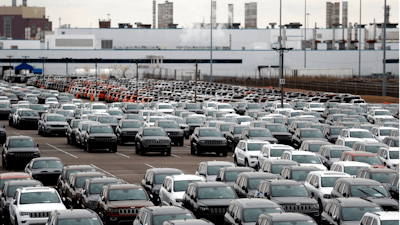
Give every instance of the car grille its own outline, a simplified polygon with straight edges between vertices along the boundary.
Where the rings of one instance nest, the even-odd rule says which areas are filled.
[[[129,135],[133,135],[133,136],[137,134],[137,132],[128,132],[125,134]]]
[[[227,208],[225,207],[220,207],[216,208],[210,208],[210,213],[215,214],[225,214],[227,210]]]
[[[311,210],[311,206],[309,205],[284,205],[283,208],[286,212],[290,212],[303,211],[309,211]]]
[[[279,140],[291,140],[291,136],[285,135],[275,135],[275,138]]]
[[[29,213],[29,216],[32,218],[42,218],[49,217],[50,213],[51,212],[32,212],[34,213]]]
[[[221,141],[205,141],[205,144],[210,145],[221,145],[224,143]]]
[[[167,140],[158,140],[160,141],[152,140],[148,140],[150,141],[145,141],[149,144],[167,144],[170,142]]]
[[[179,136],[179,132],[169,132],[167,133],[171,136]]]
[[[25,117],[24,122],[37,122],[38,120],[39,119],[34,119],[26,118]]]
[[[51,127],[64,127],[64,125],[51,125]]]
[[[19,153],[15,153],[15,157],[20,158],[32,158],[34,157],[34,153],[30,153],[18,152]]]
[[[111,138],[103,137],[99,137],[94,139],[97,141],[106,142],[111,141]]]
[[[138,209],[134,208],[130,209],[119,209],[119,215],[136,215],[138,213]]]

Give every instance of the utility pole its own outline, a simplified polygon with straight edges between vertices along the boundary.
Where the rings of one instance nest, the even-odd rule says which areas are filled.
[[[94,58],[90,59],[90,60],[95,63],[95,77],[96,77],[95,82],[95,86],[96,88],[95,87],[94,100],[97,101],[98,101],[98,77],[97,66],[98,62],[99,62],[103,59],[99,58]]]
[[[15,57],[10,55],[6,57],[9,58],[10,68],[11,71],[11,58]]]
[[[284,53],[286,53],[293,49],[294,48],[272,48],[275,50],[280,53],[280,58],[279,56],[281,64],[280,70],[280,74],[281,76],[279,80],[279,84],[281,89],[281,106],[283,109],[283,100],[284,90],[283,92],[285,82],[284,77],[284,69],[283,71],[284,63]]]
[[[360,8],[359,23],[359,47],[358,45],[359,51],[359,78],[361,78],[361,42],[362,40],[361,35],[362,37],[361,28],[361,12],[362,14],[361,8],[362,4],[362,0],[360,0]]]
[[[24,68],[25,78],[27,76],[26,71],[26,61],[28,57],[29,59],[29,56],[22,56],[24,59]],[[22,78],[21,79],[22,81]]]
[[[42,64],[43,62],[42,71],[43,69],[42,74],[42,84],[44,88],[45,73],[45,66],[44,68],[45,60],[49,57],[38,57],[42,60],[43,60]]]
[[[62,61],[63,59],[66,63],[66,72],[67,80],[69,76],[68,71],[68,64],[71,60],[72,62],[72,58],[62,58]]]
[[[137,102],[138,96],[139,85],[138,78],[139,78],[138,73],[138,60],[136,60],[136,101],[134,102]]]
[[[280,0],[280,16],[279,33],[279,49],[283,48],[282,47],[282,0]],[[282,62],[281,60],[282,58],[280,54],[279,61],[279,79],[282,79]],[[279,81],[279,86],[281,89],[281,85]]]
[[[212,41],[213,37],[212,33],[213,31],[213,6],[212,1],[214,0],[211,0],[211,16],[210,21],[211,33],[210,31],[211,35],[211,38],[210,43],[211,41],[210,50],[210,81],[212,84],[213,77],[212,73],[214,72],[212,70],[213,66],[213,54],[212,56],[213,48],[213,39]]]
[[[198,85],[197,87],[198,73],[198,62],[196,59],[196,65],[195,80],[195,103],[197,103],[197,93]]]
[[[305,21],[304,23],[305,29],[304,44],[305,45],[304,48],[305,48],[304,51],[304,68],[306,68],[306,56],[307,40],[307,27],[306,23],[307,11],[307,0],[305,0],[305,19],[304,17]]]
[[[386,22],[387,24],[386,17],[386,9],[387,5],[386,4],[386,0],[384,0],[384,16],[383,33],[383,69],[382,86],[382,96],[386,96]]]

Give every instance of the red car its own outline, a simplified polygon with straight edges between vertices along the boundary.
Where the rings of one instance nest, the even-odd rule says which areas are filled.
[[[0,194],[5,182],[13,180],[28,180],[32,179],[30,175],[28,173],[24,173],[16,172],[17,173],[12,172],[10,173],[6,173],[0,174]]]
[[[350,161],[363,162],[369,164],[373,167],[376,168],[380,168],[385,169],[386,167],[377,155],[373,153],[361,151],[345,151],[347,152],[343,152],[341,156],[339,161]]]

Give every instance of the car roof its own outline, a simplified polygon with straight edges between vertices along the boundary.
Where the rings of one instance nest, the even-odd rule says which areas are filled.
[[[322,177],[351,177],[349,174],[345,173],[338,172],[334,171],[312,171],[308,174],[320,175]]]
[[[145,209],[149,210],[150,211],[154,214],[163,215],[168,215],[172,214],[172,215],[176,213],[192,213],[187,209],[182,207],[170,206],[155,206],[153,207],[146,207]]]
[[[78,177],[93,176],[105,176],[105,174],[101,172],[93,171],[89,171],[91,172],[79,172],[73,173],[70,175],[75,174],[77,174],[74,176]]]
[[[343,153],[355,156],[376,156],[376,154],[374,153],[362,151],[348,151]]]
[[[399,218],[399,214],[398,212],[390,211],[392,212],[384,211],[378,211],[374,212],[369,212],[365,214],[372,214],[376,215],[380,217],[380,220],[384,220],[382,221],[389,220],[398,220]]]
[[[186,174],[183,174],[179,175],[175,175],[169,176],[167,177],[171,177],[174,181],[189,180],[205,180],[204,177],[198,176],[199,175]]]
[[[245,208],[258,208],[261,206],[267,206],[276,208],[280,208],[280,206],[276,203],[272,201],[264,199],[258,199],[254,198],[250,199],[245,198],[241,199],[237,199],[232,201],[241,205]]]
[[[196,186],[201,187],[229,187],[231,186],[227,184],[222,182],[198,182],[194,183]]]
[[[9,136],[10,139],[34,139],[30,136]]]
[[[68,170],[77,169],[97,169],[93,166],[89,165],[68,165],[64,167],[64,168]]]
[[[351,161],[337,161],[339,162],[335,162],[331,165],[338,164],[340,164],[347,167],[356,166],[360,166],[371,167],[371,165],[363,162]]]
[[[43,184],[40,181],[36,180],[10,180],[12,181],[8,181],[10,187],[11,186],[26,185],[37,184],[35,185]]]
[[[347,146],[342,146],[331,144],[329,145],[323,145],[323,147],[325,147],[331,150],[344,150],[353,151],[353,149]]]
[[[184,172],[178,169],[172,168],[151,168],[153,169],[148,169],[148,171],[152,171],[159,174],[172,173],[179,173],[184,174]]]
[[[312,218],[307,215],[300,213],[292,213],[286,212],[284,213],[275,213],[261,214],[262,218],[263,217],[271,218],[274,222],[286,221],[290,221],[295,220],[297,221],[302,220],[312,220]]]
[[[28,192],[57,192],[54,188],[48,187],[24,187],[19,189],[21,189],[21,192],[27,193]]]
[[[290,168],[292,169],[290,170],[301,171],[320,171],[320,169],[316,167],[312,166],[284,166]]]
[[[245,176],[251,178],[257,178],[270,179],[274,179],[279,177],[275,174],[269,173],[253,172],[242,172],[244,173],[240,173],[239,176]]]
[[[55,157],[38,157],[40,158],[35,158],[31,160],[34,161],[45,161],[49,160],[58,161],[62,162],[61,161],[59,158]]]
[[[143,187],[135,184],[110,184],[109,186],[108,184],[109,189],[126,189],[137,188],[135,189],[139,188],[141,188]]]
[[[225,172],[233,171],[238,172],[242,171],[245,172],[249,172],[254,171],[254,169],[249,167],[224,167],[222,168],[221,169],[221,170],[225,170]]]
[[[355,207],[359,206],[360,207],[373,206],[378,207],[378,205],[377,204],[357,197],[350,197],[348,198],[337,198],[332,200],[332,201],[336,201],[342,205],[342,207]],[[352,179],[354,179],[353,177]]]
[[[302,185],[302,183],[298,181],[292,180],[270,180],[269,183],[270,181],[271,185]]]
[[[98,217],[96,213],[90,210],[80,209],[70,209],[66,210],[57,210],[55,211],[58,218],[59,219],[75,219],[92,218],[97,218]]]
[[[282,164],[286,164],[291,165],[289,164],[296,165],[294,164],[298,165],[298,163],[294,161],[290,160],[282,159],[267,159],[266,162],[267,160],[273,164],[277,164],[275,165]]]
[[[305,151],[294,151],[290,152],[292,155],[317,155],[313,152]]]
[[[185,225],[189,224],[196,225],[200,225],[213,224],[213,223],[202,218],[203,219],[191,219],[175,220],[168,220],[169,223],[173,225]]]
[[[103,177],[98,177],[96,178],[90,178],[90,182],[91,181],[90,183],[96,183],[108,182],[117,181],[117,182],[121,181],[120,179],[112,177],[107,177],[101,178]]]

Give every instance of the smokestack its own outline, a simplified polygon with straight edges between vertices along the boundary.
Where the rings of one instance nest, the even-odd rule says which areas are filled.
[[[315,26],[313,30],[313,37],[312,50],[317,50],[317,42],[316,44],[317,38],[317,33],[316,24],[315,22]]]
[[[345,28],[347,28],[348,24],[348,2],[346,1],[345,0],[342,4],[342,26]]]
[[[27,0],[23,0],[23,6],[27,6]]]
[[[212,15],[213,13],[212,18],[212,27],[215,28],[217,27],[216,20],[217,17],[216,12],[216,1],[212,1]]]
[[[233,4],[229,4],[228,7],[228,24],[232,29],[234,20],[234,16],[233,9],[234,11],[234,6]]]
[[[355,30],[355,41],[358,41],[358,23],[356,23],[354,24]]]
[[[153,0],[153,28],[156,28],[156,0]]]
[[[351,38],[352,34],[351,36],[352,32],[352,23],[349,23],[347,38],[347,49],[350,50]]]
[[[333,27],[333,34],[332,38],[333,36],[332,41],[332,50],[336,50],[335,43],[336,42],[335,37],[336,33],[335,35],[335,28],[337,27]]]
[[[374,18],[374,27],[373,36],[373,40],[376,40],[377,28],[376,22]]]
[[[391,7],[388,5],[387,4],[385,12],[386,22],[388,24],[390,24],[389,20],[390,16],[390,11]]]
[[[365,28],[364,31],[364,41],[365,45],[364,43],[364,49],[369,49],[369,45],[367,41],[368,41],[369,33],[368,29]]]
[[[12,0],[12,6],[15,7],[17,6],[17,4],[16,0]]]
[[[338,26],[340,23],[340,4],[339,2],[335,2],[333,6],[333,16],[332,20],[333,26]]]

